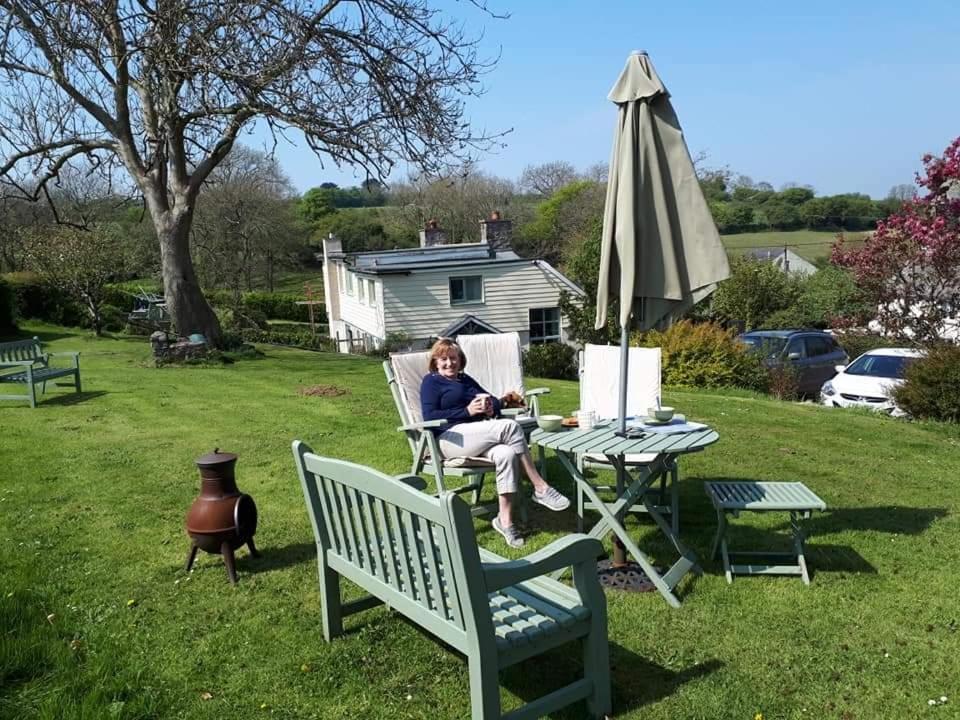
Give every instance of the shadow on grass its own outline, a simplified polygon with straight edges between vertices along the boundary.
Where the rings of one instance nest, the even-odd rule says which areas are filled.
[[[673,670],[659,665],[614,642],[610,642],[610,660],[613,712],[618,716],[670,696],[685,684],[711,674],[724,666],[721,661],[714,659],[692,665],[681,670]],[[501,678],[504,686],[525,701],[529,702],[565,683],[571,682],[581,676],[582,670],[579,651],[575,645],[567,645],[523,662],[503,672]],[[551,715],[558,720],[584,717],[584,704],[579,703]]]
[[[911,535],[923,533],[936,520],[949,514],[947,508],[918,508],[902,506],[878,506],[859,508],[829,508],[825,514],[818,514],[802,523],[803,530],[811,536],[854,530],[862,530]],[[783,528],[789,528],[788,523],[784,523]]]
[[[48,406],[52,405],[61,406],[69,406],[78,404],[107,395],[108,391],[84,391],[79,393],[71,392],[67,394],[55,395],[41,395],[38,393],[37,400],[38,406]]]
[[[255,573],[276,570],[309,562],[316,562],[317,556],[317,546],[313,543],[295,543],[280,548],[258,547],[260,557],[253,557],[246,553],[237,552],[236,565],[238,572]]]

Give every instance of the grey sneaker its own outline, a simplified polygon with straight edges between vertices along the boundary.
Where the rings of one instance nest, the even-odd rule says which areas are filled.
[[[523,539],[519,534],[515,524],[505,528],[501,525],[498,517],[495,517],[492,522],[492,526],[496,531],[502,535],[506,542],[510,547],[517,548],[523,547],[524,543]]]
[[[570,502],[568,498],[563,495],[553,487],[551,486],[542,494],[535,491],[532,497],[533,501],[553,511],[562,511],[566,509],[570,506]]]

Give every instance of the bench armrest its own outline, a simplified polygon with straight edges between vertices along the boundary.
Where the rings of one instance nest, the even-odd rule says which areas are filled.
[[[585,563],[595,565],[597,560],[604,552],[601,542],[584,534],[572,534],[555,541],[546,547],[521,559],[499,563],[482,563],[488,593],[496,590],[544,575],[557,570]]]
[[[443,419],[426,421],[399,426],[396,430],[403,431],[416,430],[421,431],[425,429],[441,427],[447,424],[447,420]]]
[[[534,388],[525,391],[525,397],[532,397],[550,393],[550,388]]]

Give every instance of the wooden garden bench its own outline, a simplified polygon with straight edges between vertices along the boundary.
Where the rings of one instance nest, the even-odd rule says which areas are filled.
[[[721,552],[727,582],[732,584],[733,574],[777,574],[800,575],[805,585],[810,585],[810,580],[805,557],[805,536],[800,526],[800,520],[809,518],[815,510],[826,511],[826,504],[801,482],[762,482],[741,481],[737,482],[705,482],[705,490],[717,511],[718,529],[713,543],[712,556],[716,557],[718,548]],[[727,542],[727,515],[736,516],[745,511],[754,512],[790,512],[794,552],[740,551],[729,550]],[[795,559],[794,564],[736,564],[731,562],[731,556],[765,556]]]
[[[610,712],[611,699],[605,598],[597,578],[596,559],[603,549],[599,542],[581,535],[568,536],[520,560],[510,561],[477,547],[472,516],[465,501],[450,491],[437,498],[422,493],[399,480],[358,464],[320,457],[298,440],[292,447],[317,544],[324,637],[328,642],[343,632],[343,617],[384,603],[467,658],[473,720],[539,718],[584,698],[591,718],[601,718]],[[498,673],[502,669],[574,640],[581,642],[584,665],[583,677],[506,714],[501,713]],[[370,594],[347,604],[341,601],[340,578],[348,579]],[[544,574],[565,567],[572,567],[574,588],[552,580]]]
[[[0,343],[0,384],[26,384],[26,393],[0,395],[0,399],[28,399],[31,408],[36,408],[36,397],[35,386],[40,383],[42,392],[46,391],[46,383],[57,378],[73,375],[74,380],[73,384],[77,393],[81,392],[81,385],[78,352],[58,352],[57,356],[71,356],[73,360],[73,367],[50,367],[49,360],[55,353],[43,353],[39,338],[35,337],[31,339]]]

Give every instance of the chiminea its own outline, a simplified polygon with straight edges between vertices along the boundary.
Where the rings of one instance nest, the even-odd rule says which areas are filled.
[[[257,525],[257,508],[251,496],[239,492],[235,481],[234,470],[237,454],[221,453],[217,447],[213,452],[198,458],[195,462],[199,469],[201,478],[201,489],[186,516],[186,531],[192,541],[185,568],[188,572],[193,565],[198,549],[222,554],[231,583],[236,584],[234,550],[246,543],[252,556],[258,556],[253,539]]]

